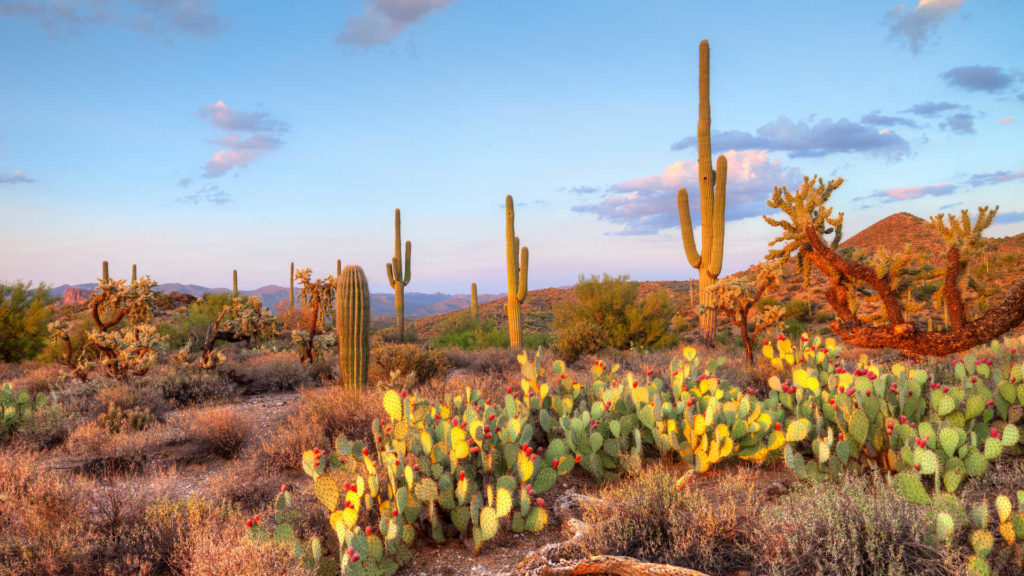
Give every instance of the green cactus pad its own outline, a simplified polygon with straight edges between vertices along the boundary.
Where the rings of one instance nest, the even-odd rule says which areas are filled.
[[[499,526],[498,519],[498,515],[495,509],[490,507],[484,507],[480,513],[480,527],[482,538],[484,541],[492,539],[496,536]]]
[[[867,416],[863,410],[854,410],[850,418],[849,429],[850,436],[859,445],[863,445],[866,441],[870,427],[870,422]]]
[[[318,476],[314,481],[314,491],[317,498],[331,513],[337,508],[339,501],[339,491],[336,483],[333,479],[326,476]]]
[[[792,443],[798,442],[804,440],[807,436],[810,430],[810,422],[805,419],[798,419],[790,422],[786,431],[786,441]]]
[[[975,418],[983,413],[985,406],[985,401],[980,395],[972,395],[967,398],[964,414],[964,417],[969,420]]]
[[[915,475],[907,473],[900,473],[895,478],[897,492],[905,499],[913,503],[921,505],[931,505],[931,500],[920,479]]]
[[[953,457],[960,443],[960,437],[956,429],[950,428],[945,428],[939,432],[939,444],[949,457]]]
[[[930,475],[935,474],[938,469],[938,459],[936,454],[930,450],[922,448],[916,448],[914,456],[915,465],[920,467],[919,472],[923,475]]]
[[[451,518],[454,525],[461,533],[465,533],[470,519],[470,512],[468,506],[460,506],[451,511]]]
[[[1002,453],[1003,447],[1000,440],[991,437],[986,440],[984,446],[984,457],[988,460],[993,460],[999,457]]]
[[[971,555],[968,559],[966,566],[967,576],[991,576],[990,568],[985,560],[976,555]]]
[[[972,506],[970,513],[970,521],[973,526],[978,529],[983,529],[987,527],[989,510],[987,505],[979,503]]]
[[[940,542],[946,542],[950,540],[954,532],[955,527],[953,519],[947,512],[942,512],[936,515],[936,536]]]
[[[973,477],[977,477],[981,476],[986,472],[988,464],[987,459],[980,453],[976,451],[967,456],[968,457],[964,460],[966,472]]]
[[[943,476],[943,482],[946,490],[950,492],[955,492],[959,486],[964,476],[963,472],[959,470],[947,470]]]
[[[1002,433],[1001,442],[1004,447],[1011,447],[1018,443],[1020,439],[1020,432],[1017,426],[1013,424],[1008,424],[1003,428]]]
[[[538,470],[532,482],[534,490],[536,494],[542,494],[550,490],[554,485],[557,479],[557,474],[554,469],[545,467]]]
[[[995,508],[997,512],[999,521],[1000,523],[1007,522],[1012,512],[1012,505],[1010,499],[1004,495],[998,495],[995,500]]]
[[[986,558],[991,551],[994,545],[994,536],[988,530],[982,529],[977,529],[972,534],[970,538],[971,545],[975,553],[981,558]]]

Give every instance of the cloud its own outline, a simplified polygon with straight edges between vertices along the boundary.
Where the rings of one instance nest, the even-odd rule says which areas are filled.
[[[1009,224],[1021,222],[1024,222],[1024,211],[1017,211],[1013,212],[998,212],[994,220],[994,224]]]
[[[561,191],[565,191],[576,194],[585,195],[594,194],[602,191],[602,188],[596,187],[594,186],[580,185],[569,188],[562,188]]]
[[[188,177],[180,179],[178,183],[180,187],[186,188],[190,185],[193,180],[191,177]]]
[[[928,101],[913,106],[903,112],[911,113],[919,116],[928,117],[933,117],[940,113],[953,110],[957,110],[965,108],[964,106],[944,101],[942,102],[934,102]]]
[[[23,0],[24,1],[0,1],[0,17],[25,18],[33,19],[52,37],[75,33],[88,26],[112,25],[133,30],[146,35],[165,36],[171,31],[199,37],[212,37],[226,29],[229,23],[214,12],[212,0]]]
[[[16,171],[12,173],[0,173],[0,184],[12,184],[31,183],[35,181],[35,180],[24,175],[23,171]]]
[[[263,131],[277,132],[288,131],[287,123],[274,119],[266,112],[242,112],[232,109],[222,101],[217,101],[216,103],[203,106],[198,112],[199,116],[213,125],[224,130],[233,131],[250,131],[254,132]]]
[[[756,134],[735,130],[712,133],[712,143],[720,149],[782,151],[787,152],[791,158],[806,157],[822,157],[830,154],[860,152],[888,156],[897,159],[909,153],[909,143],[900,136],[888,130],[880,131],[860,123],[853,122],[845,118],[835,121],[827,119],[794,122],[785,116],[780,116],[776,121],[767,123],[756,130]],[[697,145],[697,136],[689,136],[673,144],[671,149],[680,151]]]
[[[977,187],[998,184],[1017,180],[1024,179],[1024,171],[1012,172],[1004,170],[995,172],[975,174],[969,177],[965,183],[970,186]]]
[[[230,134],[214,142],[226,147],[226,149],[215,152],[206,165],[204,173],[205,178],[213,178],[221,176],[236,168],[243,168],[263,156],[269,151],[280,147],[284,142],[273,135],[259,133],[246,137],[241,137],[235,134]]]
[[[1012,123],[1015,119],[1012,117],[1008,117],[999,121],[999,125],[1004,125]]]
[[[975,133],[974,126],[974,118],[970,113],[964,112],[948,115],[946,120],[941,123],[939,127],[961,135]]]
[[[1004,90],[1014,82],[1013,75],[1003,71],[1001,67],[974,65],[953,68],[939,75],[948,85],[970,91],[977,91],[993,93]]]
[[[692,217],[695,224],[700,221],[698,174],[697,161],[678,161],[665,168],[662,173],[629,180],[610,186],[601,199],[571,207],[574,212],[595,214],[599,219],[623,226],[620,234],[629,235],[655,234],[664,229],[678,228],[679,224],[676,200],[678,189],[684,187],[689,191]],[[775,186],[798,186],[801,180],[799,168],[783,166],[779,160],[769,158],[765,150],[730,151],[725,152],[728,163],[726,220],[737,220],[762,214],[766,211],[766,201]]]
[[[886,15],[886,19],[890,21],[890,39],[901,39],[906,40],[912,52],[918,53],[936,31],[942,22],[957,11],[962,5],[965,0],[921,0],[915,8],[909,8],[902,6],[890,11]]]
[[[432,12],[444,8],[454,0],[368,0],[362,14],[348,18],[336,39],[337,43],[367,47],[386,44],[398,37],[410,26],[420,21]]]
[[[214,153],[205,166],[203,175],[206,179],[219,177],[235,169],[244,168],[270,151],[280,147],[285,143],[277,133],[288,131],[288,124],[273,118],[268,112],[249,112],[234,110],[222,101],[204,106],[198,111],[198,115],[213,126],[229,132],[223,136],[211,141],[223,148]],[[191,183],[192,178],[184,178],[179,181],[179,185],[186,187]],[[247,137],[237,132],[251,132]]]
[[[882,203],[910,200],[928,196],[944,196],[952,194],[957,190],[957,185],[945,183],[945,184],[884,189],[868,197],[873,197],[882,198]]]
[[[221,205],[232,202],[231,196],[216,185],[205,185],[193,194],[182,196],[177,199],[178,202],[186,204],[198,205],[204,203],[217,205]]]
[[[898,126],[904,126],[912,128],[918,128],[917,123],[912,120],[893,116],[882,115],[877,110],[862,117],[861,123],[870,125],[887,127]]]

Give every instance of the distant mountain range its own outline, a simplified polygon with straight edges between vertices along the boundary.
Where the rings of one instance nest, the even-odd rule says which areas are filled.
[[[416,319],[470,308],[470,296],[466,294],[423,293],[405,292],[405,314],[408,319]],[[65,284],[51,289],[51,293],[62,300],[65,304],[79,304],[88,300],[88,296],[96,287],[97,283],[87,283],[74,285]],[[275,311],[279,304],[288,300],[288,288],[276,285],[267,285],[255,290],[241,291],[243,295],[255,296],[260,298],[264,305]],[[230,291],[225,288],[212,288],[191,284],[168,283],[158,285],[155,290],[167,294],[177,292],[198,298],[207,293],[221,293]],[[394,293],[371,293],[371,314],[375,317],[394,316]],[[481,304],[502,298],[503,294],[479,294],[478,299]]]

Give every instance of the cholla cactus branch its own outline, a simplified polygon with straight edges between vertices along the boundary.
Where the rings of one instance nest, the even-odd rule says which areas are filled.
[[[777,288],[780,284],[781,274],[780,266],[775,263],[762,263],[759,268],[756,280],[752,282],[731,278],[716,281],[710,288],[709,305],[726,316],[739,330],[746,349],[747,362],[753,364],[753,344],[762,331],[778,324],[783,312],[780,306],[768,306],[756,315],[753,330],[750,330],[749,321],[750,312],[761,298],[771,289]]]

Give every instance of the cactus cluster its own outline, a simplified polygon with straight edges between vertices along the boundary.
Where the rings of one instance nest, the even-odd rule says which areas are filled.
[[[48,403],[49,397],[41,392],[33,398],[26,390],[13,390],[9,383],[3,383],[0,387],[0,443],[4,443],[10,439],[18,427],[29,420]]]
[[[274,507],[274,526],[272,530],[262,524],[258,515],[245,522],[250,536],[257,541],[271,541],[288,549],[295,560],[310,572],[319,576],[336,576],[340,570],[337,562],[326,554],[321,541],[318,537],[311,538],[309,544],[304,544],[294,527],[302,520],[302,514],[297,510],[292,508],[292,496],[286,485],[282,487],[280,494],[276,497]]]
[[[110,433],[115,434],[125,431],[143,431],[155,422],[155,418],[149,408],[141,408],[137,406],[125,410],[111,401],[106,412],[99,415],[96,420],[100,427],[107,429]]]
[[[1024,489],[1016,493],[1017,510],[1015,512],[1013,499],[1005,495],[997,495],[993,502],[994,514],[990,514],[991,508],[987,502],[976,503],[967,510],[956,510],[958,518],[967,518],[966,528],[970,530],[969,541],[973,554],[967,558],[966,573],[971,576],[987,576],[991,574],[1010,573],[1011,568],[1016,573],[1024,572]],[[940,541],[948,541],[955,531],[957,522],[953,515],[943,512],[936,516],[936,535]],[[997,537],[989,528],[993,523],[996,527]],[[994,572],[992,565],[998,567]]]

